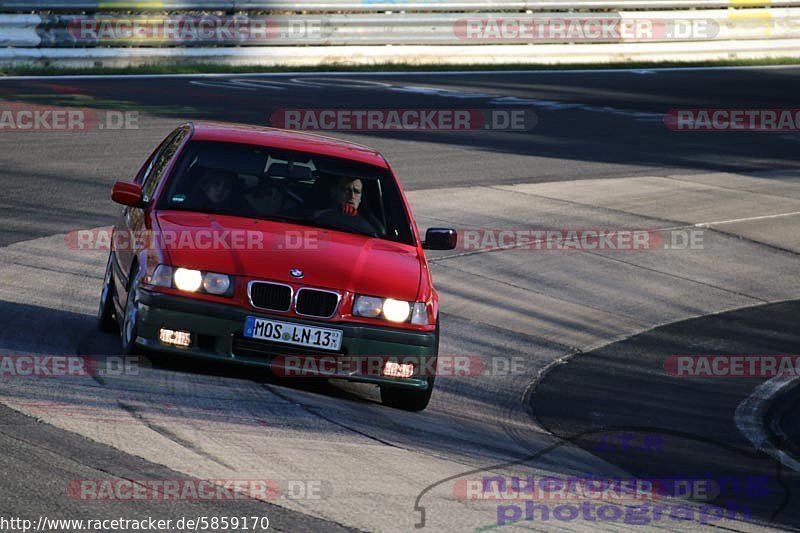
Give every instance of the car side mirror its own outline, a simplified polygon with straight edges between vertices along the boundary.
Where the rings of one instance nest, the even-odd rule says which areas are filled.
[[[436,250],[450,250],[456,248],[458,237],[456,230],[445,228],[429,228],[426,232],[425,240],[422,245],[423,249]]]
[[[142,188],[139,184],[128,182],[119,181],[114,184],[111,196],[113,201],[120,204],[132,207],[144,207]]]

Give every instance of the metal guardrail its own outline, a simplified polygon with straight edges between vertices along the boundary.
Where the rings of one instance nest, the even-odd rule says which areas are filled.
[[[362,65],[380,63],[435,64],[558,63],[626,61],[638,59],[663,61],[734,58],[800,57],[800,0],[261,0],[43,0],[0,0],[0,39],[0,65],[121,66],[183,62],[207,62],[231,65]]]
[[[86,11],[90,12],[114,10],[127,11],[209,11],[213,12],[262,11],[323,12],[357,11],[362,12],[389,11],[494,11],[515,10],[519,11],[578,10],[677,9],[689,10],[696,9],[758,7],[781,7],[800,6],[800,0],[225,0],[221,1],[205,0],[47,0],[43,1],[27,0],[0,0],[0,13],[52,11],[76,13]]]
[[[39,46],[41,41],[40,37],[36,32],[37,25],[41,23],[41,18],[36,15],[0,15],[0,47],[34,47]]]
[[[624,12],[601,14],[571,14],[525,15],[502,13],[463,14],[458,13],[261,16],[156,16],[0,15],[0,26],[5,29],[0,38],[0,45],[18,47],[75,48],[105,46],[146,47],[251,46],[444,45],[605,43],[643,43],[800,38],[800,8],[759,10],[749,15],[725,10],[682,12]]]
[[[211,64],[242,66],[318,67],[322,65],[383,65],[387,64],[420,65],[463,65],[469,68],[474,65],[519,64],[599,64],[632,61],[711,61],[725,59],[755,59],[775,57],[793,57],[800,60],[800,39],[770,39],[760,40],[698,42],[551,45],[433,46],[338,46],[276,47],[126,48],[0,48],[0,65],[45,65],[62,67],[88,68],[100,65],[109,68],[121,68],[146,65]],[[218,87],[224,80],[209,79],[202,83]]]

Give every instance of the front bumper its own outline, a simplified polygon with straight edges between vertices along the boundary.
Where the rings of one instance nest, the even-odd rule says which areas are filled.
[[[435,360],[438,350],[438,340],[436,332],[418,332],[381,327],[319,321],[270,314],[259,311],[144,290],[140,290],[139,299],[139,315],[137,344],[150,350],[202,358],[227,361],[270,368],[279,375],[297,375],[297,365],[286,368],[284,363],[289,356],[307,357],[297,347],[257,341],[242,337],[246,317],[253,316],[319,327],[340,329],[344,332],[340,353],[329,353],[318,349],[315,354],[324,354],[328,360],[335,358],[342,361],[342,371],[333,375],[329,372],[315,373],[313,365],[304,367],[304,376],[314,376],[422,390],[428,389],[430,372],[406,378],[395,378],[353,370],[353,359],[393,356],[419,358],[429,370],[435,367]],[[161,327],[175,330],[190,331],[193,338],[191,346],[185,348],[164,344],[159,339],[159,331]]]

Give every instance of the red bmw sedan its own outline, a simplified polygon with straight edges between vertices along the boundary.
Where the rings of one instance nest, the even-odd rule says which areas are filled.
[[[215,123],[189,123],[176,129],[155,149],[132,182],[116,182],[111,198],[124,206],[113,232],[98,314],[100,329],[121,333],[123,350],[128,354],[143,349],[154,354],[167,353],[270,367],[278,375],[345,379],[379,385],[383,404],[412,411],[426,408],[434,386],[439,339],[438,299],[423,249],[453,249],[457,242],[455,230],[431,227],[422,241],[395,173],[379,153],[364,146],[320,136],[274,129]]]

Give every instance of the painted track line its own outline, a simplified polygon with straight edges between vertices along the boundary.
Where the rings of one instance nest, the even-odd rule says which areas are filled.
[[[798,381],[799,377],[789,376],[776,376],[755,388],[753,393],[738,405],[735,414],[735,422],[738,429],[756,449],[771,456],[785,466],[800,473],[800,462],[772,444],[765,428],[764,418],[767,407],[772,400],[784,390]]]
[[[761,220],[780,218],[790,216],[795,216],[800,215],[800,211],[795,211],[793,212],[789,212],[770,215],[766,215],[733,219],[711,222],[696,223],[693,227],[708,227],[716,225],[720,225]]]

